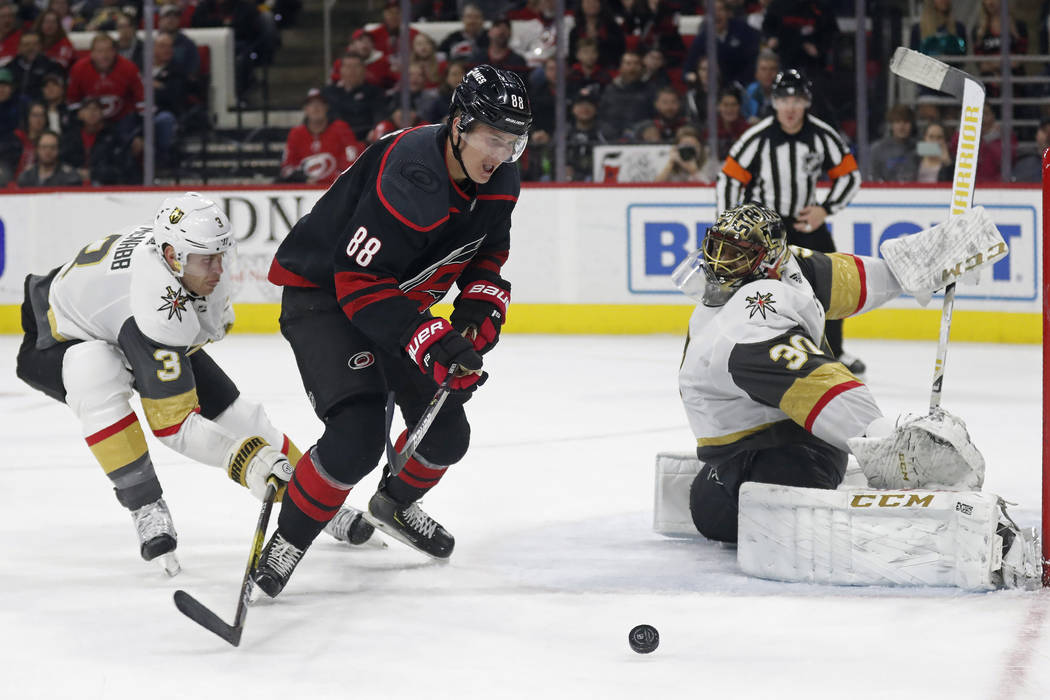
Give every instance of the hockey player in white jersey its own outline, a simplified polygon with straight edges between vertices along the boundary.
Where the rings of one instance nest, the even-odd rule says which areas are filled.
[[[223,270],[235,243],[228,218],[213,202],[194,192],[165,199],[151,224],[126,228],[83,247],[73,259],[46,275],[26,277],[22,319],[25,336],[17,357],[17,375],[29,385],[68,405],[79,419],[87,445],[113,484],[118,502],[131,512],[144,560],[161,557],[169,575],[178,572],[175,529],[147,448],[145,434],[129,401],[137,389],[149,428],[163,444],[194,460],[221,468],[261,499],[269,476],[286,483],[301,453],[288,438],[271,424],[261,405],[243,398],[233,382],[202,348],[205,344],[223,339],[234,320],[229,281]],[[372,528],[362,520],[352,539],[366,538]],[[343,518],[343,540],[350,540],[350,518]]]
[[[943,410],[894,421],[884,417],[870,389],[832,355],[823,336],[825,318],[842,318],[874,309],[905,291],[922,297],[941,287],[945,261],[911,253],[908,274],[897,274],[888,260],[837,253],[826,254],[787,246],[784,225],[777,213],[753,202],[724,211],[704,237],[700,248],[674,271],[673,279],[683,292],[697,300],[679,375],[681,397],[696,440],[700,469],[689,490],[689,512],[698,531],[709,539],[737,543],[739,530],[752,523],[740,508],[742,485],[752,482],[802,488],[786,489],[784,498],[804,501],[813,489],[835,490],[843,481],[849,452],[855,453],[870,487],[878,489],[948,489],[966,493],[981,489],[985,461],[970,440],[962,420]],[[906,244],[926,242],[925,233],[955,244],[969,236],[973,244],[994,252],[994,260],[1006,254],[1005,245],[984,210],[951,221],[952,230],[930,229]],[[1023,547],[1032,547],[1004,517],[981,542],[998,536],[1001,556],[1015,539],[1020,542],[1011,564],[1031,574],[1031,561],[1020,562]],[[781,546],[799,526],[772,519],[784,527],[766,538]],[[995,558],[980,557],[984,583],[1005,574],[988,570]],[[771,529],[764,510],[756,516],[762,528]],[[774,568],[769,577],[794,578],[789,574]],[[813,548],[813,535],[799,546]],[[799,561],[794,549],[784,560]],[[903,290],[898,277],[910,280]],[[772,554],[758,568],[771,565]]]

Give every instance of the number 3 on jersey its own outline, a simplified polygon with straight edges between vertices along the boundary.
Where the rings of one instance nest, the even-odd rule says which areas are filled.
[[[378,239],[369,235],[367,230],[363,225],[355,231],[347,246],[346,251],[347,256],[355,260],[360,266],[367,267],[380,249],[383,243]]]

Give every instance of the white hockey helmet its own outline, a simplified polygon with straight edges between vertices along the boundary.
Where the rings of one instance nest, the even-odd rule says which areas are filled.
[[[166,198],[155,216],[153,230],[153,238],[158,250],[162,252],[165,244],[169,245],[174,249],[176,269],[172,272],[177,276],[181,275],[185,267],[188,254],[208,255],[227,252],[235,245],[232,228],[228,218],[215,203],[196,192],[188,192],[181,195]]]

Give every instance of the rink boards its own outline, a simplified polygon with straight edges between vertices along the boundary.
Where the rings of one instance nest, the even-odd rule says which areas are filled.
[[[513,282],[513,301],[507,331],[531,333],[683,333],[692,304],[670,284],[670,271],[694,248],[715,215],[713,187],[637,185],[537,185],[523,188],[513,219],[511,257],[503,272]],[[0,332],[18,333],[23,277],[29,272],[44,272],[64,262],[80,247],[123,226],[148,221],[170,189],[131,190],[103,189],[0,194]],[[976,203],[988,209],[1010,247],[1010,256],[984,271],[979,285],[959,285],[951,336],[957,340],[1003,342],[1039,342],[1041,337],[1041,190],[1034,186],[977,187]],[[265,278],[275,248],[298,218],[307,212],[324,190],[301,187],[265,188],[201,188],[228,213],[240,244],[233,272],[238,281],[236,331],[275,332],[279,292]],[[950,190],[945,186],[886,187],[865,185],[853,203],[830,219],[838,250],[876,256],[881,241],[931,226],[947,217]],[[900,298],[887,307],[847,322],[850,337],[935,339],[940,315],[939,298],[924,310],[911,298]]]

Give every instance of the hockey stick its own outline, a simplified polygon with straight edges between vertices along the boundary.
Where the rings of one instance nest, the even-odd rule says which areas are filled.
[[[925,87],[946,93],[962,101],[958,142],[956,150],[950,218],[961,214],[973,206],[975,177],[985,95],[985,90],[979,81],[971,75],[929,56],[904,47],[897,47],[890,63],[891,71],[901,77]],[[945,288],[936,359],[930,399],[931,412],[940,405],[945,364],[955,296],[955,282],[951,281]]]
[[[251,574],[257,566],[263,546],[265,534],[276,497],[278,487],[276,478],[270,477],[267,481],[267,486],[253,538],[250,554],[241,586],[233,625],[226,623],[211,610],[183,590],[176,590],[174,594],[174,603],[179,610],[192,620],[220,637],[233,646],[239,646],[244,626],[251,590]]]
[[[391,440],[390,435],[395,407],[395,397],[394,392],[389,392],[386,408],[386,454],[392,475],[398,474],[414,453],[419,444],[426,434],[448,396],[451,382],[460,368],[458,364],[454,363],[448,367],[448,373],[417,422],[415,427],[408,436],[400,452],[396,450]]]

